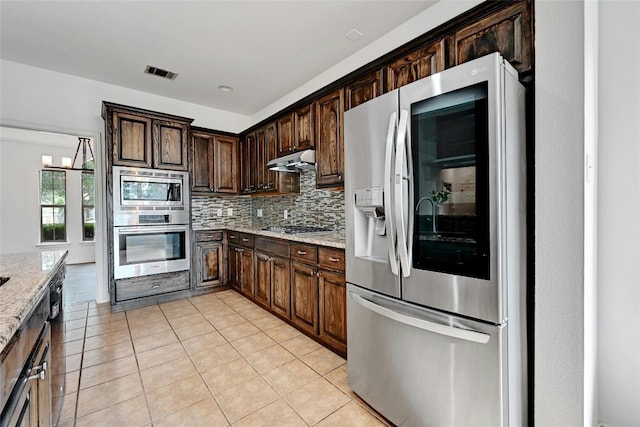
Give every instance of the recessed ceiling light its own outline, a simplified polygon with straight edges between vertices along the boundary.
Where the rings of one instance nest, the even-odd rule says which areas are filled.
[[[173,80],[178,76],[178,74],[170,71],[158,68],[153,66],[147,65],[144,71],[145,73],[154,75],[168,79]]]
[[[352,29],[347,33],[344,36],[353,41],[355,41],[362,37],[364,35],[360,31],[356,29]]]
[[[231,92],[233,91],[233,87],[225,85],[220,85],[219,87],[218,85],[218,90],[222,91],[223,92]]]

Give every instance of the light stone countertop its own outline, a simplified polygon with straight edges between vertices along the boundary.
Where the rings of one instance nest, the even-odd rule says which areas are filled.
[[[219,230],[223,229],[240,232],[249,233],[257,235],[282,239],[292,241],[330,247],[341,249],[345,249],[345,239],[343,235],[334,232],[306,234],[289,234],[266,231],[258,227],[236,226],[228,225],[224,227],[203,227],[193,228],[194,231]]]
[[[59,265],[66,259],[67,250],[53,251],[44,250],[35,252],[0,255],[0,276],[11,278],[0,287],[0,352],[2,352],[11,338],[34,306],[48,290],[47,284]]]

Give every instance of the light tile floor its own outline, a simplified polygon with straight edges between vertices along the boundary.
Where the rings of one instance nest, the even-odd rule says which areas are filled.
[[[346,361],[232,290],[113,314],[109,306],[88,302],[66,307],[64,314],[66,333],[67,390],[60,424],[66,426],[312,426],[383,426],[388,425],[351,391],[346,382]]]
[[[63,297],[64,305],[72,305],[84,302],[96,301],[96,274],[95,263],[87,263],[83,264],[68,264],[63,289]]]

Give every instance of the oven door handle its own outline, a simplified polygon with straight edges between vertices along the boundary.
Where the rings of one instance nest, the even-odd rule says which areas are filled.
[[[120,234],[124,233],[133,234],[144,234],[152,232],[171,232],[178,231],[176,232],[188,231],[188,225],[149,225],[147,226],[125,227],[115,227],[115,230],[119,232]]]

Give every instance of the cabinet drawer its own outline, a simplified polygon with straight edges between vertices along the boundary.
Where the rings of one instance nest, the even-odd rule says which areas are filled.
[[[291,243],[291,258],[313,264],[317,264],[317,247],[309,245],[298,243]]]
[[[345,261],[344,250],[338,249],[329,248],[321,247],[318,251],[318,263],[321,268],[325,268],[342,272],[346,271],[345,270]]]
[[[285,241],[266,238],[265,237],[257,236],[255,239],[255,249],[260,251],[285,258],[289,258],[289,243]]]
[[[223,232],[221,231],[196,231],[195,234],[195,242],[218,241],[222,241],[223,239]]]
[[[253,248],[254,246],[254,235],[240,232],[228,231],[228,239],[229,243],[244,247]]]
[[[188,272],[184,273],[180,272],[175,274],[171,273],[167,274],[166,277],[158,278],[154,278],[154,276],[147,276],[139,278],[116,280],[116,301],[122,301],[166,293],[181,290],[189,289],[190,285]]]

